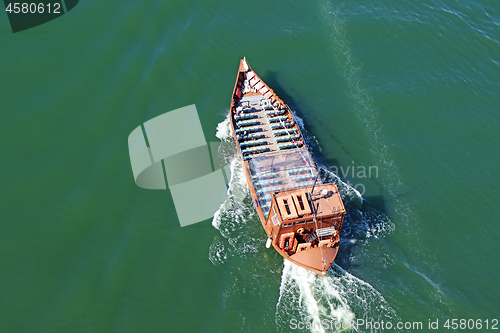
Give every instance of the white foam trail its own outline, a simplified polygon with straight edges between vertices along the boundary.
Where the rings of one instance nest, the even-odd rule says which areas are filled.
[[[209,258],[214,265],[224,264],[231,256],[238,255],[241,257],[246,254],[258,252],[258,248],[266,237],[260,233],[263,231],[259,229],[255,230],[256,225],[248,222],[257,219],[257,214],[252,202],[239,158],[234,158],[231,162],[231,177],[229,182],[228,197],[213,216],[212,224],[227,241],[223,241],[216,237],[210,247],[209,252]]]
[[[371,285],[353,276],[334,264],[326,276],[322,277],[289,262],[285,260],[278,302],[276,306],[276,324],[280,327],[290,327],[293,318],[297,322],[301,322],[313,332],[322,332],[337,331],[350,328],[355,331],[361,331],[353,325],[357,319],[374,320],[372,319],[396,322],[398,318],[395,312],[388,304],[379,292],[374,289]]]
[[[228,197],[213,216],[212,224],[221,234],[227,240],[228,244],[224,245],[222,241],[215,239],[210,248],[209,255],[210,260],[215,264],[219,264],[224,262],[231,256],[235,254],[252,253],[257,252],[260,244],[266,235],[261,235],[262,229],[255,230],[255,225],[248,226],[248,222],[257,219],[257,213],[252,203],[244,173],[241,161],[236,154],[236,150],[234,146],[232,150],[218,151],[223,160],[230,161],[230,167],[231,173],[228,191]],[[229,121],[228,117],[217,126],[217,132],[216,136],[223,141],[230,141],[231,137]],[[258,233],[254,238],[254,233]]]
[[[237,215],[242,212],[234,211],[233,208],[242,202],[248,195],[248,188],[240,159],[235,154],[236,150],[231,151],[218,151],[223,160],[230,160],[231,177],[229,182],[228,197],[215,214],[211,224],[217,229],[220,230],[221,222],[224,215],[234,213]],[[216,137],[223,141],[231,141],[231,132],[229,120],[229,113],[225,120],[218,124],[217,128]]]
[[[210,246],[209,251],[209,259],[215,266],[219,266],[221,264],[225,263],[228,258],[228,254],[223,242],[216,237]]]
[[[231,173],[231,177],[229,182],[228,197],[215,214],[213,219],[212,224],[216,229],[219,229],[221,222],[221,218],[223,213],[229,213],[232,209],[236,209],[235,214],[242,213],[241,207],[238,207],[248,195],[249,191],[243,171],[241,163],[238,158],[234,158],[231,162],[230,167]]]
[[[217,125],[217,129],[216,136],[218,138],[222,141],[231,141],[231,132],[229,114],[229,110],[227,113],[226,119]]]

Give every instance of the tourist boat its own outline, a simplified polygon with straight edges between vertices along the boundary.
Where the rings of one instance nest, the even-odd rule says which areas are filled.
[[[242,162],[244,172],[254,204],[268,238],[266,246],[272,245],[283,257],[300,266],[320,275],[325,275],[336,257],[339,247],[339,236],[345,214],[345,209],[337,187],[334,183],[322,181],[299,128],[289,107],[262,80],[250,67],[244,57],[240,62],[231,102],[230,119],[233,139]]]

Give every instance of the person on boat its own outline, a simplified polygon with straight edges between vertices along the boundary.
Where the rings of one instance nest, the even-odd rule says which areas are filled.
[[[339,235],[337,230],[334,230],[331,235],[332,235],[331,240],[331,247],[333,247],[339,243]]]

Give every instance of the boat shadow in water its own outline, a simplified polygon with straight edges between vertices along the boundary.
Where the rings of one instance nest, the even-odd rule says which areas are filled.
[[[280,85],[277,79],[277,72],[269,71],[262,77],[269,85],[287,104],[294,113],[303,136],[320,170],[320,176],[326,181],[330,180],[337,184],[346,209],[346,213],[341,234],[340,248],[335,262],[344,269],[349,270],[353,265],[352,258],[356,247],[365,242],[370,238],[380,238],[393,232],[394,226],[387,213],[385,201],[382,195],[362,197],[359,192],[349,185],[349,181],[332,170],[341,170],[342,165],[335,159],[326,159],[322,156],[320,147],[321,143],[306,130],[312,127],[307,120],[306,114],[298,103]],[[330,130],[326,128],[324,130],[342,151],[353,160],[357,160],[351,152],[340,144],[340,142]],[[382,185],[375,181],[376,186],[382,189]]]

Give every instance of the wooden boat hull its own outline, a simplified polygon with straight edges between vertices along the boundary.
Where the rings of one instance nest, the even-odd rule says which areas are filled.
[[[260,78],[249,66],[245,59],[241,59],[231,101],[230,115],[232,135],[242,162],[245,177],[257,212],[266,233],[276,251],[290,261],[319,275],[325,275],[338,253],[338,235],[341,229],[345,210],[336,185],[319,181],[318,174],[296,122],[288,106]],[[291,237],[288,240],[287,247],[283,245],[284,237]]]

